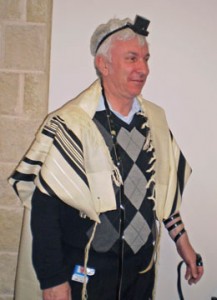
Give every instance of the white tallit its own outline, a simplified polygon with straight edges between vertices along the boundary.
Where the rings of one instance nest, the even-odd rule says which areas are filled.
[[[37,300],[41,299],[39,288],[31,263],[31,235],[29,227],[29,218],[32,194],[36,185],[44,193],[57,196],[60,200],[74,207],[94,221],[99,222],[98,216],[101,212],[116,209],[116,204],[112,180],[119,186],[122,181],[120,175],[115,167],[103,138],[92,120],[96,110],[101,93],[101,87],[98,79],[86,90],[77,97],[58,110],[48,116],[36,136],[35,140],[9,180],[10,184],[14,187],[25,208],[18,268],[16,287],[16,300],[27,299]],[[156,155],[154,182],[155,180],[155,195],[154,200],[157,219],[161,222],[169,217],[171,213],[178,211],[181,203],[181,195],[191,170],[170,132],[167,123],[164,112],[160,107],[146,100],[139,95],[138,99],[143,113],[148,119],[152,142]]]

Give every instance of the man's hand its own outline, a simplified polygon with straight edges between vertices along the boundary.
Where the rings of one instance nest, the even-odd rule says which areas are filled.
[[[68,282],[66,282],[57,286],[46,289],[43,290],[43,300],[72,300],[71,295],[71,290],[70,286]]]
[[[186,265],[186,271],[185,278],[191,286],[192,283],[196,283],[200,280],[202,276],[204,271],[203,266],[198,266],[196,262],[196,253],[190,243],[187,232],[185,231],[184,230],[184,225],[182,221],[181,216],[179,212],[177,212],[174,214],[166,220],[164,222],[165,226],[168,230],[171,238],[176,242],[177,251],[184,261]]]
[[[196,263],[196,254],[190,243],[186,232],[177,242],[176,247],[177,245],[177,250],[180,255],[186,264],[186,269],[185,278],[191,286],[191,284],[196,284],[201,278],[204,272],[204,270],[203,266],[197,266]]]

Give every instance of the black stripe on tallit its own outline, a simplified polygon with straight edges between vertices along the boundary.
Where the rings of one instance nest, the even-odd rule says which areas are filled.
[[[61,129],[61,134],[62,132],[65,138],[66,138],[68,143],[77,151],[82,158],[83,158],[83,146],[79,138],[69,129],[67,127],[65,124],[61,124],[62,126],[58,129]],[[58,131],[57,133],[57,138],[58,136]],[[65,142],[63,141],[62,141],[63,143]]]
[[[56,134],[56,138],[58,141],[62,146],[66,152],[67,155],[68,153],[70,160],[70,154],[85,173],[85,171],[83,166],[78,159],[74,156],[73,151],[70,150],[70,147],[74,149],[74,150],[78,155],[81,158],[82,162],[84,158],[83,155],[83,146],[81,142],[77,136],[70,130],[69,130],[65,124],[61,124]],[[71,146],[69,147],[68,148],[68,143]]]
[[[74,148],[74,143],[72,143],[72,141],[76,143],[77,145],[76,150],[77,148],[77,151],[81,154],[79,155],[83,156],[83,147],[81,142],[79,138],[67,127],[65,123],[61,123],[62,126],[60,127],[63,127],[64,131],[62,130],[65,135],[67,138],[69,143],[73,145]],[[70,139],[69,139],[67,135],[71,136],[70,137]]]
[[[180,154],[178,166],[178,170],[177,172],[179,185],[181,196],[182,194],[184,189],[185,177],[186,162],[185,158],[181,152],[180,153]]]
[[[178,195],[179,187],[177,183],[175,195],[174,197],[173,204],[170,214],[170,215],[174,214],[176,210],[178,198]]]
[[[65,153],[64,157],[71,166],[71,160],[70,155],[72,156],[74,160],[85,173],[83,166],[79,161],[72,153],[67,145],[67,143],[73,148],[83,160],[83,149],[82,144],[75,134],[70,130],[67,127],[62,119],[58,116],[55,116],[50,122],[50,126],[46,125],[43,130],[42,133],[56,140],[57,142],[58,143],[54,142],[54,143],[58,150],[62,153],[62,149]],[[68,143],[63,140],[66,139]]]
[[[43,178],[41,174],[41,172],[39,172],[39,179],[41,183],[44,188],[48,193],[49,195],[58,199],[59,200],[61,200],[46,182]]]
[[[53,144],[55,146],[62,156],[66,161],[74,170],[77,174],[84,182],[89,188],[89,186],[88,181],[86,176],[84,172],[84,171],[81,170],[75,162],[76,160],[77,162],[76,158],[74,162],[71,158],[72,157],[69,157],[65,150],[60,143],[56,140],[55,140]]]
[[[178,195],[179,191],[181,196],[182,195],[184,190],[185,178],[186,161],[184,156],[180,150],[179,155],[177,171],[177,181],[176,192],[174,197],[173,206],[171,212],[172,215],[175,212],[177,204],[178,199]],[[171,131],[170,132],[172,142],[173,140],[173,135]]]
[[[15,181],[13,185],[13,187],[18,197],[19,197],[18,188],[17,190],[17,185],[18,181]]]
[[[75,171],[79,177],[83,180],[85,184],[89,187],[88,181],[86,175],[85,176],[85,171],[83,166],[73,154],[67,145],[61,137],[62,134],[64,137],[71,146],[71,147],[75,149],[75,151],[81,158],[83,161],[83,147],[81,142],[78,138],[72,131],[68,129],[63,120],[59,116],[55,116],[50,122],[50,126],[46,125],[44,128],[43,133],[49,136],[54,138],[54,140],[53,144],[56,148],[61,154],[62,156],[66,161]]]
[[[11,178],[15,180],[14,184],[13,182],[13,187],[17,195],[19,196],[19,189],[17,187],[17,183],[18,185],[20,181],[33,182],[36,176],[35,174],[27,174],[21,173],[17,171],[15,171],[12,176]]]
[[[42,135],[43,134],[51,138],[54,138],[55,134],[55,132],[54,131],[50,132],[52,131],[46,129],[45,127],[42,131]]]
[[[25,156],[23,160],[26,164],[27,163],[31,165],[37,165],[42,166],[43,163],[41,161],[35,160],[30,159],[26,157]]]
[[[60,132],[56,135],[56,139],[54,140],[54,144],[58,150],[67,162],[75,171],[85,183],[89,188],[89,186],[88,182],[83,165],[81,163],[76,157],[69,149],[68,147],[61,138],[60,133]],[[75,151],[81,158],[83,161],[83,148],[82,144],[76,135],[63,124],[62,125],[64,126],[59,127],[61,134],[63,134],[64,138],[66,138],[68,143],[70,143],[71,147],[73,147]]]
[[[177,181],[176,190],[173,201],[173,205],[171,210],[170,215],[174,214],[176,210],[178,198],[179,188],[179,184],[178,173],[178,169],[177,171]],[[171,131],[170,130],[170,134],[172,143],[173,143],[173,135]]]
[[[82,172],[86,172],[85,171],[84,167],[79,159],[73,153],[67,146],[64,142],[60,137],[57,137],[54,141],[54,143],[53,143],[59,151],[63,156],[63,150],[64,152],[64,157],[67,162],[71,165],[72,160],[73,161],[77,164],[78,168],[80,168]],[[77,151],[75,145],[74,147],[72,146],[75,150],[75,151],[81,159],[83,162],[83,155],[79,155],[81,154]]]
[[[17,181],[25,181],[29,182],[34,181],[34,180],[36,176],[35,174],[31,173],[32,174],[27,174],[16,171],[13,174],[12,178]]]
[[[72,147],[76,149],[78,153],[82,156],[83,156],[83,147],[81,142],[75,134],[70,130],[68,128],[63,120],[59,116],[55,116],[50,122],[51,124],[50,126],[46,125],[44,128],[43,132],[47,135],[53,137],[58,134],[58,130],[56,129],[60,129],[60,130],[64,135],[67,140],[72,146]],[[50,133],[52,132],[56,134],[54,134]],[[75,144],[78,145],[75,147]],[[69,135],[70,137],[70,138],[68,137]],[[74,141],[75,143],[74,145]],[[73,144],[72,142],[73,141]]]
[[[60,129],[57,133],[55,138],[65,151],[66,153],[69,157],[69,160],[71,155],[73,158],[77,163],[84,172],[84,168],[83,166],[76,157],[73,153],[74,152],[76,152],[83,162],[84,157],[83,156],[83,147],[80,141],[74,133],[67,129],[69,128],[66,127],[64,128],[60,128]],[[74,151],[71,151],[69,147],[73,148]],[[70,147],[68,146],[69,143]]]
[[[186,164],[186,160],[184,156],[180,150],[179,155],[178,168],[177,173],[179,186],[181,195],[183,194],[185,182],[185,176]],[[173,135],[171,131],[170,132],[170,133],[172,141],[173,141]]]
[[[59,126],[59,124],[64,124],[64,123],[63,119],[58,116],[53,117],[50,121],[50,124],[49,125],[45,125],[42,131],[42,133],[52,138],[55,136],[56,131]]]

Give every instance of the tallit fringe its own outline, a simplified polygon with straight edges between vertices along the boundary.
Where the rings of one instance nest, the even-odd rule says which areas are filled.
[[[96,222],[95,222],[91,236],[85,248],[84,263],[84,272],[85,276],[84,277],[84,281],[82,289],[82,298],[80,299],[85,300],[89,299],[88,298],[87,291],[87,265],[89,257],[89,252],[91,245],[92,242],[95,235],[96,229],[98,223]]]
[[[152,183],[155,184],[155,180],[153,175],[148,182],[146,186],[147,188],[148,189]]]
[[[112,178],[114,182],[116,185],[116,186],[120,187],[119,186],[123,185],[123,182],[122,177],[119,170],[117,166],[114,165],[113,167],[113,171]]]
[[[154,202],[154,206],[153,210],[156,210],[156,202],[155,183],[156,183],[155,176],[155,165],[156,159],[155,150],[152,141],[150,128],[148,124],[148,119],[145,114],[144,112],[139,112],[138,114],[144,117],[145,121],[142,126],[142,129],[146,128],[148,130],[146,139],[145,143],[143,147],[143,150],[147,152],[152,152],[152,156],[149,161],[148,163],[150,166],[148,170],[145,171],[148,173],[152,173],[151,177],[147,183],[146,187],[147,189],[150,188],[151,184],[153,184],[153,189],[152,187],[151,195],[146,199],[151,200]]]
[[[148,151],[149,147],[150,149],[151,141],[151,135],[149,130],[148,136],[147,134],[146,140],[143,147],[143,150]]]
[[[148,173],[149,173],[153,171],[154,169],[154,165],[153,165],[147,170],[145,171]],[[153,160],[152,161],[152,162],[156,160],[155,159]]]
[[[143,274],[149,271],[152,267],[155,262],[155,282],[152,297],[153,295],[153,300],[155,299],[156,295],[156,289],[157,285],[156,284],[158,276],[158,271],[160,256],[160,242],[162,231],[162,223],[159,223],[159,229],[157,231],[157,237],[156,242],[154,248],[153,254],[149,264],[146,269],[143,270],[138,273]]]
[[[155,280],[153,292],[152,297],[153,295],[153,300],[156,298],[157,283],[158,277],[158,272],[160,257],[160,241],[162,233],[162,223],[159,223],[158,237],[156,247],[156,253],[155,258],[156,256],[155,267]]]
[[[149,149],[147,149],[147,153],[148,152],[154,151],[154,148],[151,142]],[[155,155],[154,156],[155,158]]]
[[[154,196],[150,196],[146,199],[150,200],[153,200],[155,203],[155,196],[153,195]]]
[[[146,123],[145,122],[141,127],[141,129],[149,128],[148,127]],[[143,114],[139,113],[141,114],[139,115],[145,115]]]

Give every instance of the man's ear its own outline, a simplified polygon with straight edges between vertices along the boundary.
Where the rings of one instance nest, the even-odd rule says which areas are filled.
[[[109,71],[108,66],[109,68],[108,64],[108,60],[104,57],[105,56],[99,55],[95,58],[95,64],[100,73],[104,76],[107,76]]]

